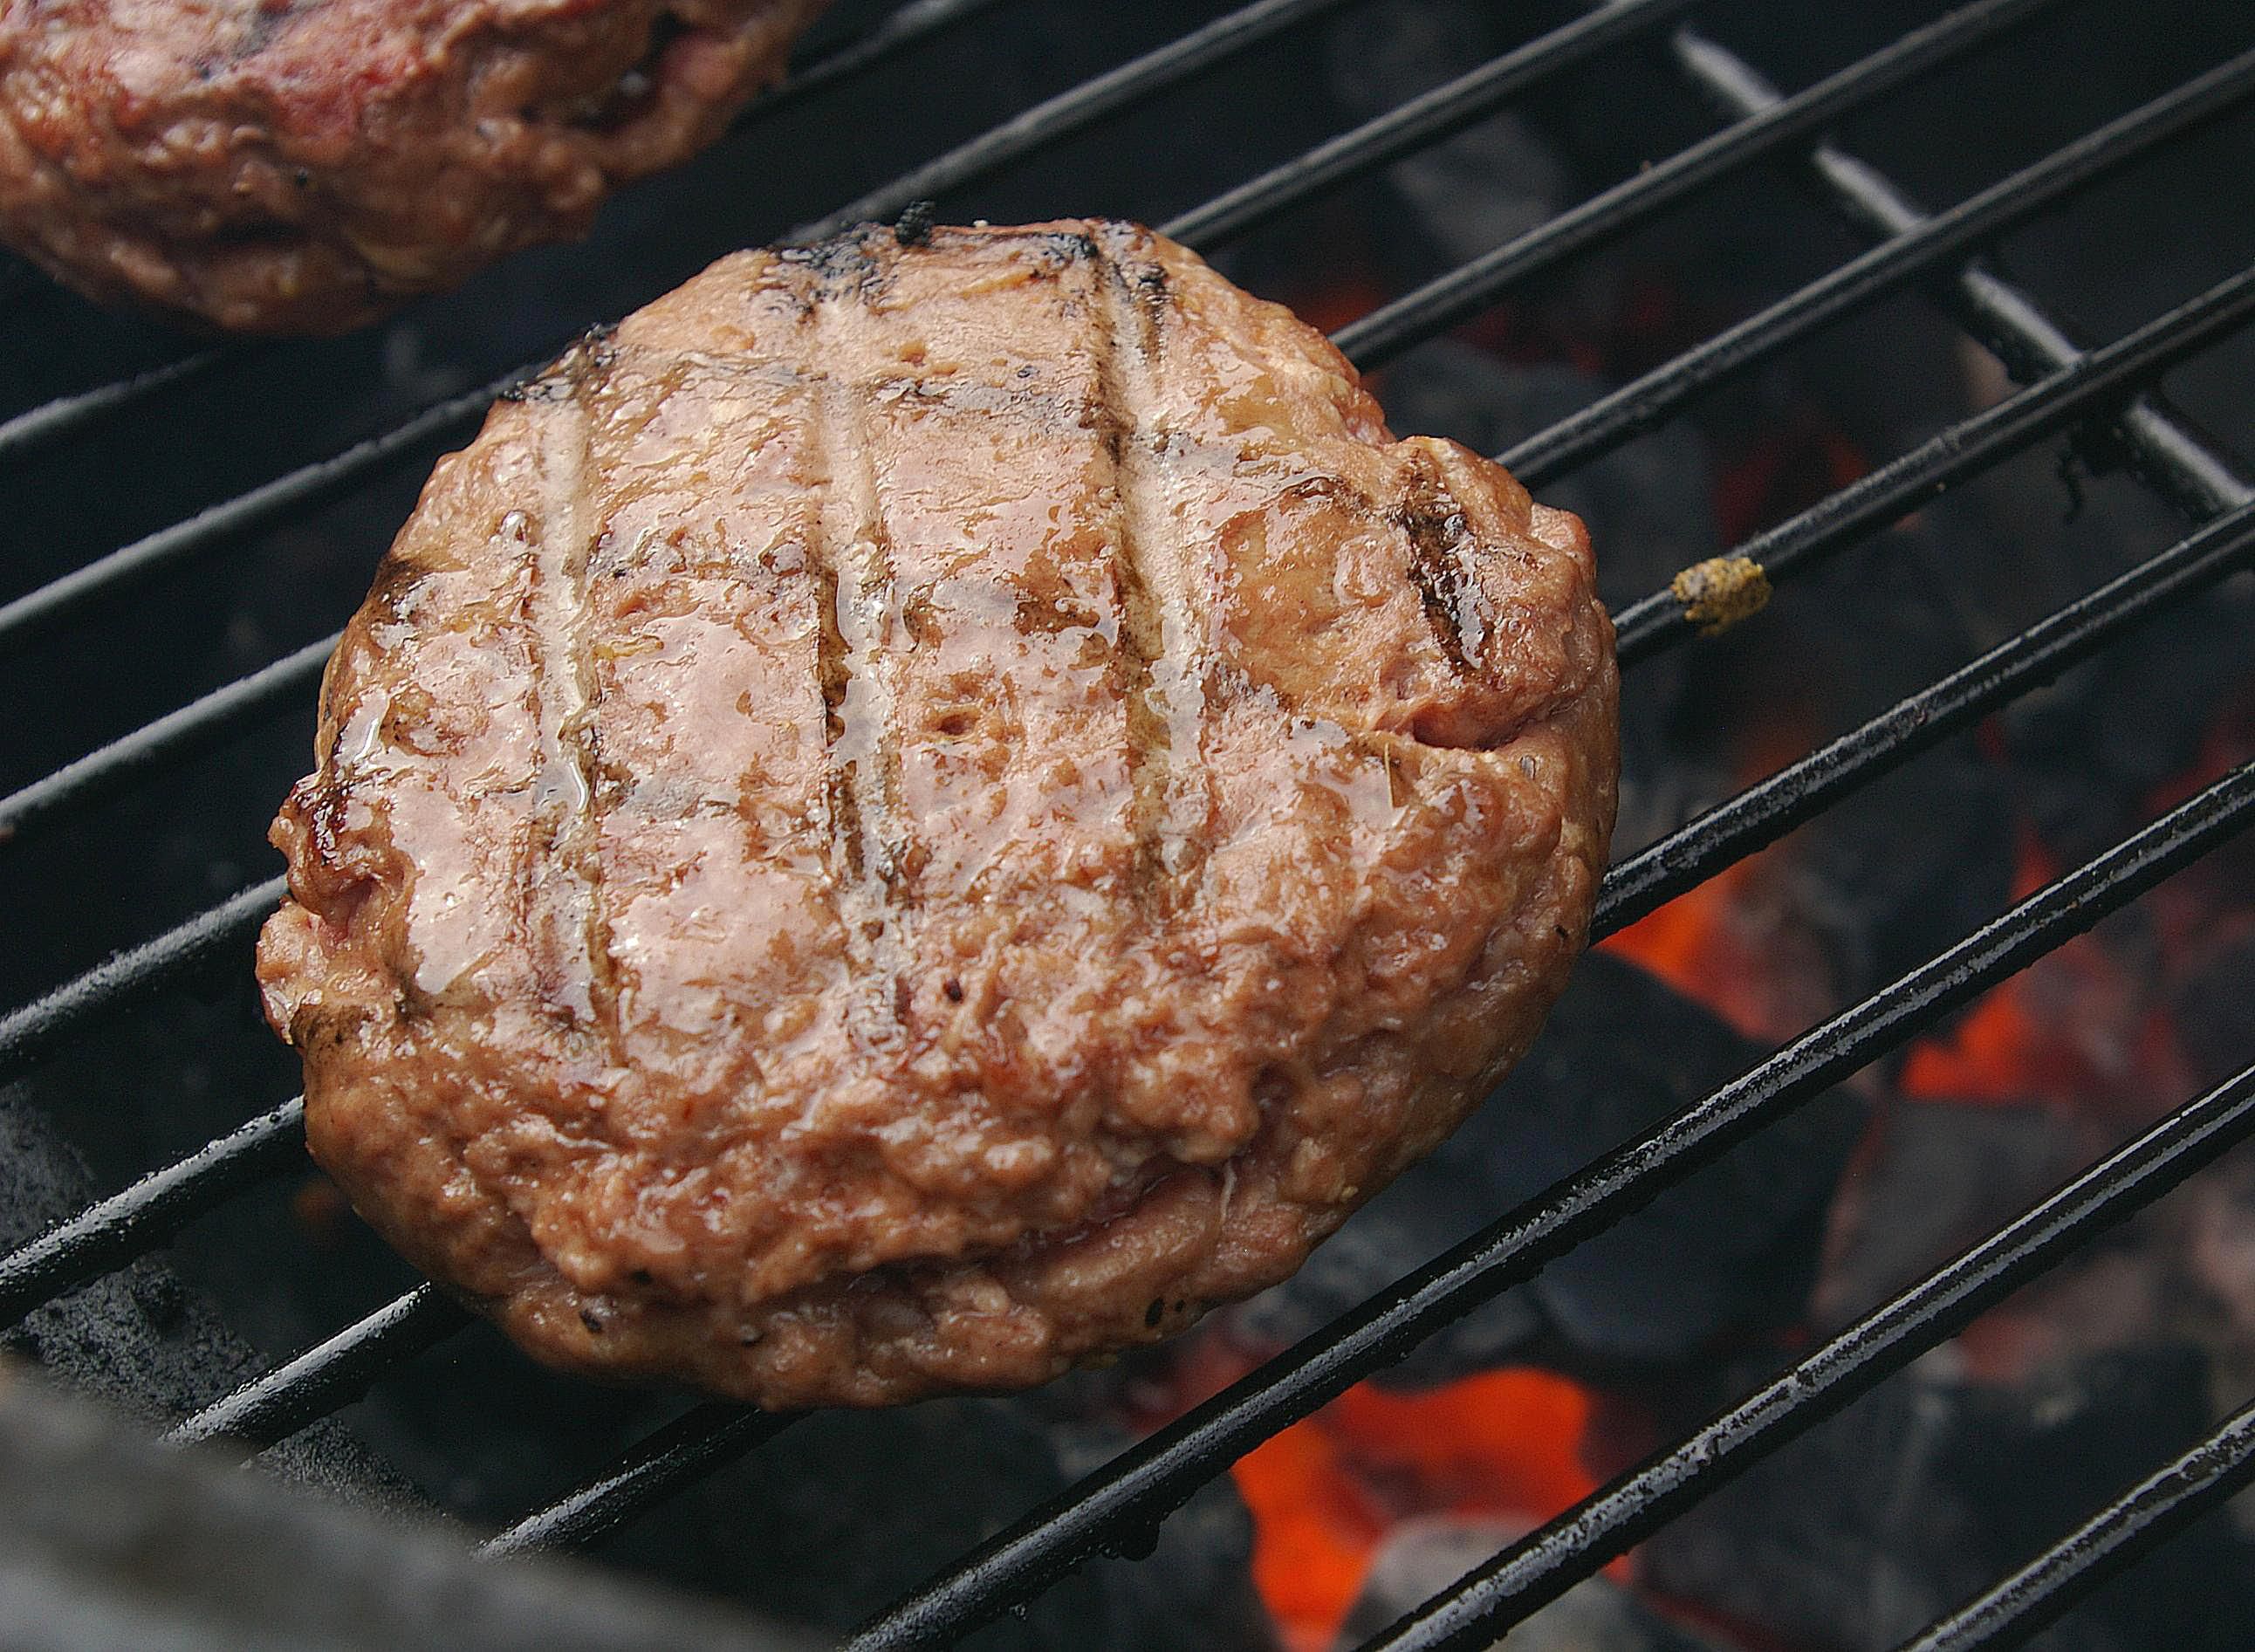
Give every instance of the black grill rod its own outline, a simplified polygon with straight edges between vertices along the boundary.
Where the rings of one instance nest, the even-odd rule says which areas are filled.
[[[292,1098],[180,1161],[166,1166],[64,1220],[0,1259],[0,1330],[13,1325],[39,1306],[161,1244],[194,1218],[300,1159],[304,1116],[302,1098]]]
[[[1001,4],[1003,0],[909,0],[860,36],[844,43],[801,67],[794,65],[787,80],[746,107],[729,128],[731,136],[741,133],[780,111],[831,88],[847,83],[911,47]]]
[[[0,462],[12,461],[40,446],[74,434],[113,412],[144,399],[157,391],[193,380],[224,361],[233,362],[249,359],[258,347],[239,347],[206,349],[144,369],[123,379],[53,398],[0,422]]]
[[[0,423],[0,461],[13,460],[142,401],[156,391],[189,381],[217,365],[239,366],[273,347],[266,343],[239,341],[156,366],[118,381],[58,397]],[[729,130],[737,134],[811,95],[852,80],[918,43],[996,5],[1001,0],[911,0],[866,32],[814,60],[782,85],[748,105]],[[11,268],[28,274],[25,265]]]
[[[426,444],[459,435],[481,417],[494,398],[524,376],[516,372],[426,407],[399,425],[327,459],[308,464],[117,549],[0,607],[0,651],[11,650],[130,582],[209,552],[223,543],[335,497],[365,477],[412,455]]]
[[[1904,1643],[1898,1652],[1971,1652],[1971,1648],[2018,1645],[2044,1628],[2103,1583],[2200,1515],[2255,1480],[2255,1403],[2242,1408],[2206,1439],[2150,1476],[2057,1543],[1975,1600]]]
[[[2158,397],[2134,402],[2118,423],[2122,442],[2138,475],[2194,522],[2206,521],[2255,497],[2243,466]],[[2073,340],[2020,289],[1976,264],[1960,273],[1946,297],[1950,312],[2023,382],[2070,365],[2082,352]],[[1911,233],[1927,220],[1924,212],[1878,169],[1827,143],[1809,158],[1814,181],[1831,206],[1867,235],[1881,238]],[[1751,118],[1785,102],[1781,95],[1753,65],[1689,28],[1674,34],[1669,46],[1686,78],[1729,114]]]
[[[1278,33],[1362,0],[1256,0],[1172,41],[1047,100],[816,221],[796,227],[785,238],[795,243],[818,240],[863,221],[895,220],[915,201],[933,199],[999,170],[1036,149],[1078,132],[1141,100],[1189,81]]]
[[[2132,627],[2255,564],[2255,503],[2236,510],[2077,600],[1920,692],[1735,796],[1609,869],[1597,900],[1592,933],[1608,935],[1654,911],[1730,863],[1769,844],[1882,772],[1934,746],[2021,693],[2049,682]]]
[[[170,1444],[194,1444],[222,1437],[267,1445],[361,1397],[376,1377],[467,1326],[473,1316],[432,1285],[425,1284],[406,1294],[330,1339],[182,1420],[162,1437]]]
[[[1262,1437],[1318,1406],[1441,1324],[1461,1298],[1462,1308],[1505,1289],[1587,1234],[1602,1207],[1590,1201],[1592,1170],[1566,1182],[1412,1277],[1430,1284],[1397,1287],[1294,1351],[1093,1474],[1059,1509],[1022,1523],[931,1595],[953,1634],[965,1626],[948,1614],[1001,1609],[986,1592],[999,1577],[1024,1597],[1094,1550],[1108,1528],[1160,1518],[1200,1483],[1217,1448],[1229,1447],[1231,1461]],[[1837,796],[1887,771],[2027,686],[2057,673],[2129,625],[2255,559],[2255,506],[2203,530],[1879,717],[1692,823],[1607,874],[1592,933],[1610,933],[1829,805]],[[427,1286],[253,1385],[270,1407],[288,1402],[295,1385],[327,1383],[327,1367],[341,1360],[362,1372],[367,1342],[386,1333],[387,1316],[404,1313]],[[1619,1156],[1642,1167],[1609,1198],[1650,1198],[1765,1120],[1767,1102],[1746,1109],[1743,1128],[1691,1158],[1656,1150],[1657,1136]]]
[[[397,425],[328,459],[309,464],[127,545],[0,607],[0,652],[57,623],[126,583],[216,550],[225,541],[288,517],[410,454],[421,443],[466,432],[499,394],[542,370],[548,355],[476,389],[432,404]],[[1059,95],[796,235],[808,235],[871,215],[892,216],[930,192],[936,177],[957,183],[988,172],[1051,140],[1092,123],[1128,100],[1191,78],[1282,30],[1359,0],[1259,0],[1184,38]]]
[[[46,995],[0,1017],[0,1084],[18,1077],[60,1044],[101,1020],[140,1002],[180,976],[209,964],[247,938],[279,904],[287,885],[277,876],[249,888],[148,941],[123,951]]]
[[[2159,1199],[2255,1130],[2255,1066],[2250,1066],[2083,1172],[2027,1213],[1860,1319],[1669,1451],[1657,1454],[1515,1543],[1366,1642],[1362,1652],[1465,1652],[1493,1646],[1505,1633],[1680,1514],[1937,1346],[2085,1241]]]
[[[2244,323],[2255,305],[2255,271],[2251,270],[1982,412],[1970,417],[1793,518],[1741,544],[1730,555],[1753,562],[1774,584],[1911,509],[1933,493],[1999,462]],[[315,680],[337,639],[334,635],[251,676],[214,692],[0,801],[0,842],[93,802],[166,763],[206,749],[242,724],[288,701]],[[1649,594],[1615,615],[1620,658],[1625,667],[1693,635],[1697,625],[1671,588]],[[2255,91],[2255,53],[2245,69],[2248,88]]]
[[[612,1466],[563,1499],[497,1533],[480,1546],[480,1552],[497,1557],[535,1548],[580,1547],[683,1487],[706,1476],[776,1436],[797,1419],[797,1414],[776,1415],[731,1403],[715,1402],[701,1404],[641,1441]]]
[[[1863,1065],[1863,1055],[1839,1067],[1843,1023],[1858,1025],[1905,985],[1900,982],[1801,1038],[1721,1094],[1734,1099],[1720,1109],[1714,1100],[1553,1188],[1135,1445],[874,1621],[855,1643],[858,1652],[951,1637],[1029,1598],[1099,1549],[1131,1547],[1203,1483],[1269,1435],[1309,1414],[1452,1318],[1535,1273],[1552,1258],[1652,1197],[1802,1096]],[[1691,823],[1608,873],[1598,899],[1592,936],[1613,932],[1821,811],[1848,788],[1874,779],[2027,687],[2055,676],[2131,624],[2255,560],[2255,505],[2221,519],[1929,688]],[[1921,981],[1996,930],[1994,925],[1905,981]],[[1987,984],[1986,976],[1927,1005],[1937,1014]],[[2027,902],[2007,918],[2027,923]],[[1686,1139],[1684,1120],[1704,1121]]]
[[[1310,198],[1424,147],[1444,141],[1493,113],[1524,88],[1579,63],[1616,41],[1659,25],[1691,4],[1693,0],[1611,0],[1589,13],[1317,146],[1163,225],[1160,233],[1202,250],[1236,237]]]
[[[1799,92],[1593,196],[1503,245],[1450,271],[1351,324],[1334,336],[1334,343],[1360,368],[1376,367],[1487,307],[1509,285],[1586,249],[1626,233],[1699,188],[1816,131],[1903,82],[1966,53],[2006,29],[2027,20],[2060,0],[1976,0]]]
[[[2075,141],[1951,207],[1895,235],[1858,257],[1508,450],[1500,459],[1525,485],[1535,489],[1663,422],[1686,402],[1840,317],[1875,301],[2034,214],[2160,144],[2233,109],[2255,94],[2255,51],[2243,54]]]
[[[1740,543],[1727,557],[1754,565],[1767,581],[1777,582],[1840,550],[1914,509],[1923,501],[2061,430],[2255,319],[2255,268],[2250,269],[1985,410],[1951,425],[1929,439],[1788,520]],[[1671,587],[1651,593],[1615,615],[1618,653],[1624,668],[1694,635],[1699,628],[1689,605]]]
[[[31,833],[98,802],[144,777],[212,749],[251,721],[297,703],[319,679],[342,633],[334,633],[257,671],[213,691],[60,769],[0,800],[0,847],[9,846]]]

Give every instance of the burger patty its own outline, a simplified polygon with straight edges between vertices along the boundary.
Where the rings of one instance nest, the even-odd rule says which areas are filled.
[[[311,1149],[385,1236],[545,1360],[601,1375],[673,1378],[772,1407],[875,1403],[1033,1384],[1281,1280],[1360,1202],[1440,1140],[1529,1043],[1583,941],[1615,806],[1617,674],[1584,528],[1453,443],[1393,439],[1352,370],[1320,334],[1148,230],[1106,221],[905,233],[868,228],[818,245],[735,255],[558,362],[439,467],[327,671],[315,770],[276,821],[292,896],[263,931],[258,967],[271,1021],[303,1053]]]
[[[411,295],[447,287],[511,250],[580,233],[615,186],[676,164],[712,140],[755,90],[780,78],[790,46],[827,0],[0,0],[0,239],[97,301],[143,303],[219,328],[272,333],[335,333],[379,315]]]

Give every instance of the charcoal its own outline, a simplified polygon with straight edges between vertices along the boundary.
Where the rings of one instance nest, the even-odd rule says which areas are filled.
[[[1979,1106],[1905,1100],[1892,1104],[1877,1124],[1874,1148],[1844,1194],[1832,1249],[1816,1297],[1816,1320],[1823,1328],[1837,1329],[1879,1304],[1972,1243],[2015,1218],[2076,1169],[2083,1156],[2077,1135],[2059,1109],[2038,1106]]]
[[[1393,1530],[1379,1550],[1338,1641],[1340,1652],[1359,1646],[1494,1555],[1525,1530],[1505,1522],[1469,1518],[1439,1517],[1404,1522]],[[1661,1619],[1633,1595],[1600,1575],[1573,1588],[1493,1645],[1502,1652],[1711,1652],[1714,1643]]]
[[[2165,1343],[2067,1361],[2017,1387],[1964,1381],[1935,1360],[1914,1367],[1734,1481],[1663,1529],[1640,1550],[1640,1577],[1651,1588],[1781,1643],[1879,1652],[1982,1591],[2207,1430],[2207,1360],[2190,1345]],[[2244,1645],[2244,1627],[2255,1617],[2255,1551],[2223,1521],[2210,1518],[2111,1585],[2038,1643],[2048,1652],[2136,1652],[2160,1646],[2200,1652]]]
[[[1706,1011],[1633,966],[1599,952],[1587,956],[1533,1051],[1454,1136],[1362,1210],[1296,1276],[1235,1311],[1229,1333],[1259,1347],[1292,1341],[1549,1185],[1753,1065],[1762,1052]],[[1861,1124],[1862,1103],[1842,1091],[1826,1093],[1511,1291],[1429,1339],[1387,1380],[1416,1382],[1449,1381],[1538,1348],[1574,1366],[1661,1366],[1690,1360],[1729,1333],[1791,1324],[1803,1312],[1825,1210]]]
[[[143,1258],[34,1311],[0,1338],[0,1344],[71,1386],[100,1396],[152,1429],[200,1407],[261,1372],[270,1361],[226,1325],[203,1297],[185,1288],[160,1259]],[[18,1095],[0,1091],[0,1250],[11,1249],[91,1202],[96,1192],[82,1162]],[[334,1423],[324,1421],[270,1452],[270,1466],[285,1475],[387,1504],[404,1500],[406,1483]]]
[[[2216,1085],[2255,1059],[2255,928],[2215,947],[2174,987],[2171,1006],[2181,1041],[2200,1083]]]
[[[1549,219],[1570,200],[1570,174],[1561,158],[1515,114],[1505,111],[1392,165],[1384,173],[1401,225],[1430,240],[1431,255],[1451,265],[1469,260]],[[1331,25],[1326,41],[1330,88],[1358,120],[1377,116],[1433,87],[1440,71],[1462,72],[1509,46],[1491,9],[1470,0],[1429,0],[1415,9],[1349,15]]]
[[[746,1599],[784,1620],[839,1634],[881,1608],[1130,1443],[1128,1435],[1096,1418],[1057,1417],[1057,1405],[1028,1399],[948,1400],[883,1411],[817,1414],[794,1426],[746,1462],[659,1506],[602,1548],[608,1556]],[[1071,1573],[1018,1617],[1005,1617],[962,1643],[980,1652],[1266,1652],[1268,1625],[1249,1582],[1251,1520],[1226,1475],[1205,1488],[1159,1529],[1155,1552],[1138,1564],[1104,1560]]]
[[[2104,850],[2150,817],[2149,798],[2194,767],[2218,710],[2248,683],[2247,639],[2255,620],[2255,601],[2241,582],[2191,604],[2188,612],[2165,627],[2142,629],[2041,692],[2019,700],[1999,721],[2015,770],[2022,776],[2034,824],[2044,842],[2062,857],[2077,861]]]

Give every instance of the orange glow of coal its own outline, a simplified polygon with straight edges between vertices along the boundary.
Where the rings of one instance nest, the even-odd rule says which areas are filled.
[[[1943,1039],[1922,1042],[1912,1050],[1901,1074],[1900,1091],[1912,1097],[1973,1102],[2016,1102],[2081,1089],[2088,1075],[2070,1051],[2062,1048],[2029,1012],[2020,981],[2016,977],[1989,995]]]
[[[1723,466],[1714,483],[1714,512],[1725,544],[1737,544],[1758,530],[1806,508],[1856,481],[1871,469],[1869,462],[1852,441],[1818,415],[1806,411],[1780,425],[1753,449]]]
[[[2074,938],[1992,990],[1948,1033],[1916,1043],[1907,1054],[1898,1086],[1914,1098],[1981,1104],[2053,1101],[2105,1105],[2120,1101],[2129,1075],[2144,1075],[2144,1087],[2164,1089],[2175,1082],[2181,1063],[2172,1026],[2100,942],[2087,934]],[[2057,860],[2024,827],[2020,833],[2012,889],[2014,901],[2023,900],[2058,875]]]
[[[1741,1034],[1759,1039],[1767,1036],[1773,1012],[1764,982],[1765,960],[1738,923],[1755,865],[1751,860],[1738,862],[1600,943],[1598,949],[1633,962],[1688,997],[1712,1009]]]
[[[1333,333],[1379,308],[1391,295],[1373,276],[1350,275],[1309,292],[1293,293],[1290,306],[1302,320],[1326,334]]]
[[[1253,1579],[1289,1652],[1320,1652],[1333,1643],[1387,1529],[1401,1517],[1443,1513],[1539,1523],[1587,1495],[1595,1484],[1579,1459],[1592,1408],[1589,1393],[1568,1379],[1535,1369],[1505,1368],[1478,1374],[1428,1393],[1399,1395],[1361,1383],[1316,1415],[1281,1432],[1235,1465],[1234,1480],[1255,1522]]]
[[[1338,1445],[1317,1417],[1289,1427],[1240,1459],[1232,1471],[1234,1481],[1255,1522],[1251,1571],[1255,1586],[1289,1652],[1320,1652],[1330,1646],[1356,1596],[1386,1524],[1380,1510],[1344,1463]]]

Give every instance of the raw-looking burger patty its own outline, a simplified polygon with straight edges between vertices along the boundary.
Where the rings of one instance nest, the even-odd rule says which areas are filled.
[[[1452,443],[1392,438],[1352,369],[1318,334],[1150,232],[1120,223],[938,230],[915,246],[873,228],[815,247],[736,255],[566,357],[439,467],[327,671],[318,758],[275,825],[292,889],[259,954],[270,1017],[303,1052],[312,1149],[382,1233],[544,1359],[597,1374],[675,1377],[766,1405],[868,1404],[1035,1383],[1281,1280],[1361,1201],[1441,1139],[1529,1042],[1583,941],[1615,806],[1617,676],[1583,526]]]
[[[141,302],[220,328],[277,333],[334,333],[376,317],[411,295],[449,286],[513,249],[579,234],[614,186],[678,163],[711,141],[755,91],[781,77],[790,45],[828,0],[0,0],[0,238],[95,299]]]

